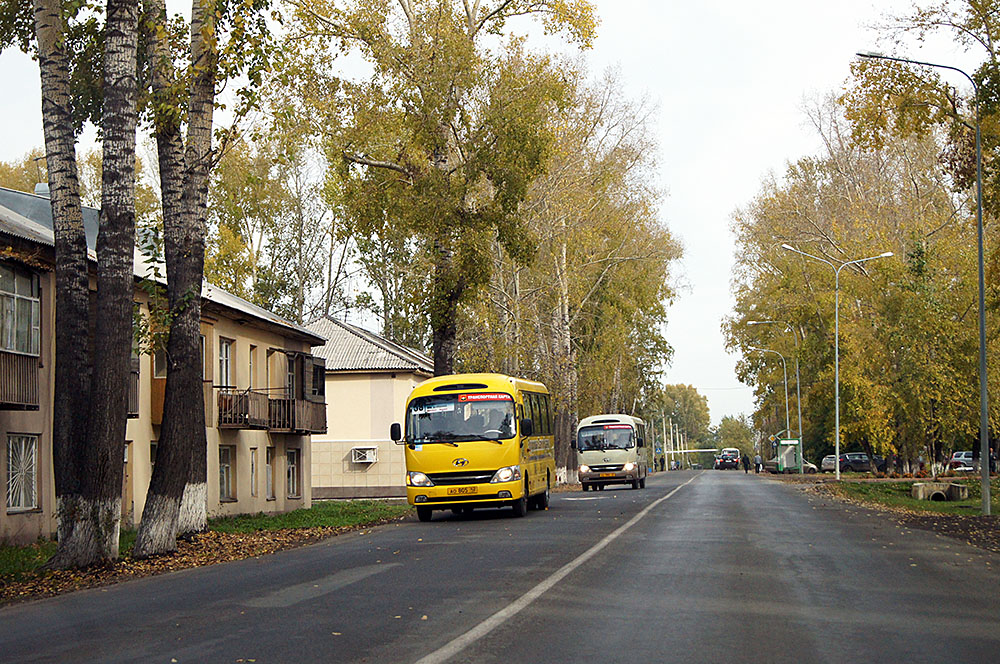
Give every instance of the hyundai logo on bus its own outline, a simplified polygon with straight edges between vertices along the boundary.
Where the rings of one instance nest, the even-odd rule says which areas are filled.
[[[462,458],[458,458],[453,461],[453,465],[457,467],[462,467],[466,466],[469,462],[468,459]]]

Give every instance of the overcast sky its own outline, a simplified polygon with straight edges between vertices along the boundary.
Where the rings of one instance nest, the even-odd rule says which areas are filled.
[[[646,95],[659,103],[660,184],[667,192],[662,219],[685,246],[675,279],[680,295],[670,311],[667,336],[676,353],[666,374],[666,382],[691,384],[708,397],[713,424],[726,414],[750,413],[753,409],[752,389],[741,385],[734,376],[735,357],[726,354],[719,325],[733,304],[729,291],[733,244],[729,228],[732,211],[752,200],[767,172],[781,173],[788,162],[818,151],[818,140],[806,123],[802,109],[806,100],[843,89],[854,52],[878,46],[877,34],[868,28],[886,13],[899,13],[911,4],[903,0],[842,0],[833,4],[797,0],[702,0],[695,2],[596,0],[601,20],[596,46],[587,56],[595,73],[617,65],[629,92],[637,97]],[[13,50],[0,54],[0,85],[5,99],[0,108],[0,161],[12,161],[42,143],[38,70],[27,57]],[[935,47],[925,45],[909,54],[962,65],[968,60],[944,42]]]

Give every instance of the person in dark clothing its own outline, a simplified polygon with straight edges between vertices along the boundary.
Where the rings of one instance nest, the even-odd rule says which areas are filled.
[[[748,474],[750,462],[748,455],[742,455],[741,460],[744,470],[745,474]]]

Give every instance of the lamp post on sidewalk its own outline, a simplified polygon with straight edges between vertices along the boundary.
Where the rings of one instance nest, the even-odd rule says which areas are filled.
[[[786,433],[790,433],[789,411],[788,398],[787,371],[785,358],[782,354],[774,350],[756,347],[749,347],[749,350],[757,351],[765,353],[772,353],[778,355],[782,362],[784,378],[785,409],[786,421]]]
[[[876,256],[868,257],[845,262],[838,266],[828,260],[802,251],[787,244],[781,244],[782,248],[802,255],[829,265],[834,270],[835,276],[835,403],[835,469],[836,479],[840,481],[840,419],[839,378],[839,275],[841,270],[848,265],[854,265],[881,258],[893,256],[893,252],[888,251]]]
[[[788,323],[781,321],[764,320],[766,321],[748,321],[748,325],[778,324],[785,325],[787,331],[791,331],[794,339],[796,352],[795,359],[796,394],[797,398],[798,430],[800,442],[803,438],[802,425],[801,398],[800,385],[799,360],[799,342],[798,335],[794,328]]]
[[[982,196],[982,157],[979,89],[974,79],[966,72],[958,67],[869,52],[859,52],[855,54],[861,58],[891,61],[948,70],[962,74],[972,85],[974,93],[976,166],[977,232],[978,260],[978,316],[979,338],[980,416],[980,452],[982,499],[982,514],[989,516],[991,511],[989,459],[989,436],[986,353],[984,241],[983,211]]]

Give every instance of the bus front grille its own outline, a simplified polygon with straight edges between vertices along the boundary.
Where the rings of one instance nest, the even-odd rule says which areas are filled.
[[[435,485],[453,485],[482,484],[489,483],[493,476],[495,471],[487,471],[480,470],[476,471],[462,471],[431,473],[427,473],[427,475]]]
[[[590,465],[591,471],[596,472],[617,472],[623,470],[623,464],[603,464],[601,465]]]

